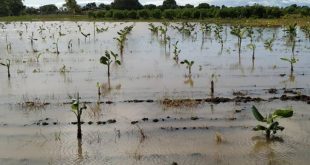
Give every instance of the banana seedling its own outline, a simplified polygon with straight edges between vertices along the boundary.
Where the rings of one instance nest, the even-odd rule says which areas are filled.
[[[92,34],[89,33],[85,34],[87,33],[83,33],[81,30],[81,34],[84,36],[85,42],[86,44],[86,39]]]
[[[222,35],[223,30],[223,26],[219,25],[217,25],[216,24],[215,29],[214,31],[216,40],[218,40],[218,41],[221,45],[221,51],[223,49],[223,45],[224,43]]]
[[[59,43],[59,38],[55,41],[57,42],[52,43],[55,45],[56,52],[55,52],[58,56],[60,54],[59,50],[58,41]]]
[[[264,43],[264,47],[270,51],[272,51],[273,43],[275,40],[275,34],[272,35],[274,36],[270,39],[265,41]]]
[[[294,64],[298,62],[299,60],[293,56],[290,58],[280,58],[281,60],[289,62],[291,66],[291,73],[293,73],[294,69]]]
[[[231,27],[231,34],[237,37],[238,39],[238,44],[237,42],[238,46],[238,53],[240,57],[242,42],[242,38],[243,40],[244,34],[245,34],[247,30],[241,27],[242,26],[238,26],[236,27]]]
[[[252,107],[252,112],[257,121],[263,122],[267,124],[266,126],[260,125],[258,125],[254,128],[252,129],[255,131],[265,131],[266,137],[268,139],[270,139],[271,134],[276,134],[278,130],[283,131],[284,129],[284,127],[280,126],[278,121],[276,121],[276,119],[281,118],[289,118],[293,116],[293,112],[292,108],[286,109],[279,109],[275,110],[272,114],[270,114],[265,117],[262,116],[255,106]]]
[[[188,76],[191,76],[191,71],[193,64],[194,66],[194,61],[192,61],[184,60],[179,63],[186,65],[187,70],[188,68],[188,74],[189,72]]]
[[[152,23],[148,24],[149,26],[149,28],[148,28],[152,33],[152,34],[156,35],[154,34],[158,35],[159,27],[156,26]]]
[[[81,105],[80,104],[80,100],[79,93],[77,93],[77,95],[76,99],[72,100],[71,107],[71,111],[76,115],[77,121],[77,137],[78,139],[82,139],[82,134],[81,123],[82,125],[81,118],[83,110],[86,110],[87,108],[85,104],[85,103]]]
[[[296,44],[297,28],[297,23],[296,23],[292,25],[290,25],[284,29],[285,34],[286,32],[287,42],[292,45],[292,54],[294,55],[295,46]]]
[[[100,63],[107,66],[108,68],[108,78],[110,78],[110,66],[114,61],[117,65],[121,65],[121,62],[117,59],[118,55],[119,54],[117,54],[112,51],[105,51],[105,56],[102,56],[100,59]],[[113,56],[114,60],[112,58]]]
[[[173,52],[174,56],[173,58],[176,62],[177,64],[179,60],[179,55],[181,51],[178,47],[178,42],[180,41],[176,41],[176,42],[177,43],[173,44],[174,50]]]
[[[6,61],[6,63],[0,61],[0,65],[7,67],[7,71],[8,77],[9,79],[11,77],[10,70],[11,62],[8,58]]]
[[[101,27],[101,28],[97,26],[96,27],[96,31],[97,33],[101,33],[107,31],[108,31],[109,27],[103,28],[105,27]]]

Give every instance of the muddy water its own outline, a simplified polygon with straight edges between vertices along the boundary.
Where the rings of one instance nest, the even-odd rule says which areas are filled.
[[[129,99],[145,99],[160,100],[164,98],[202,98],[210,96],[210,83],[212,74],[216,74],[215,96],[232,97],[233,92],[242,90],[249,96],[267,98],[283,95],[283,90],[279,90],[277,94],[268,94],[268,88],[299,88],[298,93],[309,95],[310,75],[309,42],[298,28],[295,56],[300,60],[295,65],[294,78],[289,77],[290,65],[279,58],[291,56],[291,48],[285,44],[283,28],[266,28],[262,37],[255,33],[256,57],[253,65],[251,58],[252,52],[247,47],[249,39],[244,39],[240,59],[238,57],[237,38],[230,35],[230,27],[223,27],[224,47],[222,51],[219,43],[215,40],[213,32],[204,38],[204,44],[202,44],[202,35],[197,25],[196,29],[197,35],[186,37],[170,27],[168,31],[172,44],[179,40],[180,60],[187,59],[195,61],[192,71],[193,84],[184,83],[188,80],[186,67],[178,64],[173,60],[173,47],[165,49],[160,42],[160,36],[156,37],[148,30],[148,23],[135,23],[135,26],[126,43],[121,67],[112,66],[111,83],[114,89],[104,96],[102,100],[112,100],[115,104],[107,105],[89,104],[83,115],[83,141],[76,141],[76,125],[71,124],[75,119],[69,105],[65,104],[75,92],[80,92],[83,101],[95,102],[97,98],[96,82],[107,83],[107,68],[98,62],[106,49],[118,52],[117,43],[113,40],[119,30],[134,23],[96,23],[98,27],[109,27],[108,32],[94,33],[94,24],[90,22],[18,22],[5,25],[0,34],[1,59],[12,59],[11,79],[6,79],[6,71],[4,67],[0,67],[0,164],[171,164],[175,162],[179,164],[305,164],[309,161],[310,111],[309,104],[302,102],[286,102],[278,101],[255,103],[265,114],[276,108],[292,106],[295,110],[294,118],[279,120],[286,129],[280,133],[277,141],[267,142],[261,132],[252,132],[251,129],[256,123],[250,111],[251,103],[202,104],[191,107],[165,108],[159,102],[147,103],[129,103],[117,102]],[[39,107],[25,107],[20,104],[27,101],[47,102],[52,104]],[[264,41],[271,38],[276,33],[273,51],[265,50]],[[105,121],[116,118],[117,123],[97,125],[97,121]],[[82,32],[91,34],[90,38],[84,39],[77,25],[81,25]],[[60,55],[55,54],[55,43],[58,39]],[[33,31],[36,39],[32,47],[30,39]],[[68,50],[68,42],[72,40],[72,50]],[[66,65],[66,72],[62,73],[58,70]],[[42,54],[37,63],[34,57],[40,53]],[[223,140],[219,144],[216,140],[216,134]],[[8,50],[7,45],[11,43],[12,50]],[[46,29],[40,33],[40,26]],[[20,37],[18,31],[24,31]],[[139,121],[134,126],[132,121]],[[65,35],[60,37],[59,31]],[[196,121],[191,117],[199,117]],[[141,136],[141,128],[145,137]],[[240,114],[235,112],[241,110]]]

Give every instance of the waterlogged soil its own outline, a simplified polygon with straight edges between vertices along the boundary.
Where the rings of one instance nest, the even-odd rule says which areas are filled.
[[[117,23],[91,22],[14,22],[1,25],[0,36],[1,61],[11,59],[11,79],[7,78],[6,67],[0,67],[0,164],[182,164],[308,164],[310,151],[310,55],[310,44],[304,33],[298,27],[297,31],[295,55],[299,60],[294,66],[294,74],[290,74],[290,64],[279,58],[292,56],[291,46],[286,43],[285,33],[281,27],[264,29],[263,35],[259,35],[254,27],[256,50],[255,61],[252,61],[252,51],[247,46],[250,42],[249,38],[243,39],[240,59],[238,54],[237,37],[230,35],[230,26],[224,26],[223,35],[224,45],[221,51],[221,44],[214,38],[214,32],[203,37],[198,23],[190,36],[181,33],[169,26],[167,35],[171,37],[171,46],[164,46],[160,40],[160,35],[153,35],[148,28],[148,23],[121,22]],[[257,123],[250,111],[253,104],[265,115],[277,108],[293,107],[295,115],[289,119],[280,119],[280,124],[286,128],[283,132],[278,132],[277,137],[270,141],[265,140],[263,132],[253,132],[252,129]],[[98,61],[107,49],[118,52],[118,46],[114,38],[119,30],[133,24],[135,25],[126,42],[121,66],[111,65],[111,91],[103,90],[99,105],[97,102],[97,81],[105,88],[108,82],[107,68]],[[76,139],[76,118],[70,110],[70,102],[76,91],[81,95],[81,101],[87,102],[87,110],[83,112],[82,119],[84,123],[82,126],[83,136],[82,142]],[[179,60],[187,59],[195,61],[190,79],[185,66],[176,63],[173,59],[173,45],[177,40],[180,51]],[[276,37],[271,51],[264,47],[265,40],[272,38],[274,33]],[[215,92],[212,98],[210,92],[211,74],[216,75],[214,79],[215,83]],[[110,28],[106,31],[98,34],[93,26]],[[84,34],[91,33],[86,40],[79,30],[78,24]],[[59,54],[55,53],[58,39]],[[67,47],[71,40],[73,49]],[[35,39],[31,45],[32,32]],[[162,23],[153,23],[158,27]],[[181,26],[173,22],[173,26]]]

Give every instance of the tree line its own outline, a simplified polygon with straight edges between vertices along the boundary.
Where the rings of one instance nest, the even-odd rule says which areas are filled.
[[[45,5],[38,8],[26,7],[23,5],[22,0],[2,0],[5,2],[0,5],[0,16],[33,15],[62,14],[72,14],[87,15],[92,18],[101,18],[124,19],[146,19],[150,18],[159,19],[165,18],[166,19],[194,19],[217,18],[279,18],[283,16],[292,14],[302,16],[310,16],[310,6],[298,6],[295,4],[285,7],[265,6],[257,4],[250,6],[246,6],[228,7],[224,5],[220,6],[211,5],[207,3],[201,3],[196,6],[188,4],[182,6],[177,4],[175,0],[164,0],[162,5],[157,6],[153,4],[142,5],[138,0],[115,0],[110,4],[104,4],[102,3],[98,5],[95,2],[86,4],[82,6],[77,4],[76,0],[65,0],[65,4],[59,8],[53,4]]]

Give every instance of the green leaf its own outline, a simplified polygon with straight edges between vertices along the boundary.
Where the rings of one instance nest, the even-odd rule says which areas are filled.
[[[100,63],[105,64],[103,65],[108,65],[109,60],[108,59],[107,57],[103,56],[100,58]]]
[[[288,118],[293,116],[293,110],[291,109],[280,109],[276,110],[273,114],[273,115],[285,118]]]
[[[78,110],[78,106],[80,104],[76,101],[74,101],[71,106],[72,111],[77,111]]]
[[[114,61],[119,65],[121,65],[121,62],[118,60]]]
[[[291,62],[291,60],[287,58],[280,58],[281,60]]]
[[[276,129],[279,125],[279,123],[277,122],[273,122],[268,128],[268,130],[276,130]]]
[[[255,131],[262,131],[268,129],[266,127],[261,125],[258,125],[252,129]]]
[[[255,106],[252,106],[252,112],[254,116],[258,121],[265,122],[266,121],[262,115],[260,113]]]

